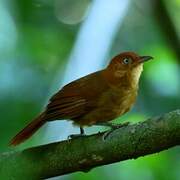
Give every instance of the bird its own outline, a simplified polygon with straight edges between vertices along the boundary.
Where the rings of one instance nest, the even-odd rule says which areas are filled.
[[[141,74],[143,70],[143,63],[154,58],[151,56],[141,56],[134,52],[123,52],[112,58],[112,59],[106,68],[87,75],[76,80],[71,82],[63,87],[55,94],[51,97],[44,111],[38,116],[33,120],[23,129],[15,136],[14,136],[10,142],[10,144],[15,146],[23,142],[29,138],[40,128],[46,123],[51,121],[68,119],[73,122],[73,124],[80,127],[80,134],[74,135],[70,135],[70,139],[71,138],[78,136],[84,135],[85,133],[83,128],[87,126],[97,125],[108,126],[112,128],[115,128],[123,126],[123,124],[114,124],[110,122],[116,118],[121,116],[130,110],[135,102],[138,93],[139,81]]]

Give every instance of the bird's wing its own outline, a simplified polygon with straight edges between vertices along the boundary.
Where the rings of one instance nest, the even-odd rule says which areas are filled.
[[[98,98],[101,94],[105,87],[102,82],[100,82],[102,79],[100,71],[86,76],[70,83],[65,86],[57,93],[51,98],[46,110],[46,120],[65,119],[75,119],[87,113],[96,107]],[[99,86],[99,82],[102,85],[99,87],[96,86]]]

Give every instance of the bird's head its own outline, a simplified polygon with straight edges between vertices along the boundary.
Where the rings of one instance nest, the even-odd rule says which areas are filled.
[[[108,72],[112,74],[114,77],[119,78],[123,77],[123,76],[127,75],[135,81],[135,83],[138,83],[139,79],[140,76],[143,69],[143,63],[148,61],[149,60],[154,58],[150,56],[140,56],[137,54],[133,52],[124,52],[114,57],[109,64],[107,68]]]
[[[134,69],[135,68],[142,66],[144,62],[146,62],[151,59],[154,59],[150,56],[140,56],[133,52],[126,52],[122,53],[114,57],[109,64],[108,68],[109,68],[115,71],[130,71]]]

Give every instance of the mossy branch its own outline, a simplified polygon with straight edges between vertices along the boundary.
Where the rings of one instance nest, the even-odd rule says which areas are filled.
[[[0,156],[0,179],[13,179],[17,180],[28,179],[40,179],[47,178],[70,173],[80,171],[87,171],[95,167],[129,159],[134,159],[149,154],[155,153],[180,144],[180,110],[177,110],[158,117],[151,118],[143,122],[132,125],[115,130],[109,135],[105,141],[102,140],[103,133],[99,133],[94,135],[88,136],[67,141],[58,142],[31,148],[18,152],[5,153]]]

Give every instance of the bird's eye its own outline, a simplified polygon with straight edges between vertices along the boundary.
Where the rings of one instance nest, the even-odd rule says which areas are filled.
[[[123,61],[124,64],[130,64],[132,62],[131,58],[124,58]]]

